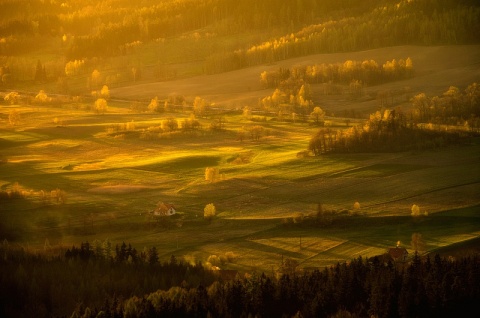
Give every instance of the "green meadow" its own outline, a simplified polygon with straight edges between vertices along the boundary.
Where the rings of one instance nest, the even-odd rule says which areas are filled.
[[[54,245],[66,248],[84,241],[109,240],[114,244],[130,243],[138,249],[156,246],[163,260],[173,255],[192,261],[206,261],[211,255],[230,256],[230,261],[223,264],[222,268],[243,270],[276,271],[284,258],[295,259],[302,268],[323,267],[360,256],[367,257],[382,254],[399,241],[412,253],[411,238],[413,233],[421,233],[424,243],[423,254],[480,236],[480,218],[479,214],[480,142],[473,138],[468,145],[446,147],[431,151],[390,153],[332,154],[315,157],[298,155],[307,149],[310,138],[318,128],[301,122],[280,122],[268,117],[262,124],[268,133],[257,141],[247,138],[238,140],[237,130],[257,124],[243,117],[240,110],[225,115],[225,129],[220,131],[207,130],[211,117],[198,118],[203,127],[197,134],[170,134],[151,140],[139,138],[142,132],[158,125],[169,116],[180,121],[189,117],[189,113],[132,113],[125,103],[110,101],[106,114],[95,114],[71,103],[60,105],[20,105],[2,106],[2,121],[7,122],[6,110],[19,109],[21,118],[16,126],[1,129],[0,185],[4,191],[15,188],[24,194],[22,198],[3,200],[1,209],[2,219],[0,231],[3,239],[40,253]],[[340,217],[331,224],[312,225],[320,203],[324,210],[334,210]],[[158,219],[149,215],[159,201],[174,204],[178,214]],[[48,193],[56,188],[65,192],[66,201],[60,203],[42,200],[41,191]],[[210,203],[216,206],[216,215],[210,223],[203,219],[203,208]],[[204,180],[207,167],[218,168],[219,174],[214,182]],[[415,218],[410,215],[413,203],[429,215]],[[112,133],[110,127],[133,122],[131,129]],[[330,126],[345,127],[344,120],[328,118]],[[354,211],[354,202],[359,202],[362,208]]]

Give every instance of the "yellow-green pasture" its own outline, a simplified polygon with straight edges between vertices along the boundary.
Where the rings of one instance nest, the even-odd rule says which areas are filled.
[[[2,200],[0,210],[0,239],[43,251],[45,244],[69,246],[80,242],[109,239],[113,244],[130,243],[139,250],[154,245],[164,259],[173,255],[190,260],[206,261],[210,255],[224,256],[228,252],[235,257],[221,267],[245,270],[276,271],[283,257],[294,259],[303,267],[320,267],[356,257],[379,255],[399,241],[412,252],[410,244],[412,233],[422,233],[426,253],[480,235],[480,200],[480,146],[475,139],[470,144],[417,153],[371,154],[339,154],[310,158],[299,154],[307,148],[309,138],[318,129],[305,123],[278,122],[269,118],[264,122],[253,122],[235,113],[225,114],[225,131],[212,131],[207,128],[215,118],[198,118],[203,128],[195,133],[158,134],[158,128],[166,117],[174,117],[181,123],[190,113],[132,113],[125,103],[110,101],[106,114],[95,114],[83,103],[66,103],[62,105],[1,105],[0,112],[0,186],[3,191],[15,189],[24,195],[24,199]],[[330,226],[309,226],[309,218],[316,216],[319,204],[326,210],[344,211],[342,218]],[[159,220],[148,214],[159,201],[173,203],[178,211],[177,215]],[[240,142],[237,132],[255,125],[263,126],[266,134],[257,142],[247,136]],[[203,208],[210,202],[216,206],[217,215],[210,224],[203,219]],[[53,202],[49,195],[56,188],[65,192],[66,203]],[[216,182],[205,182],[206,167],[219,168]],[[300,213],[306,218],[301,224],[283,224],[284,220]],[[416,219],[410,217],[412,204],[419,204],[423,217]],[[359,216],[347,216],[356,201],[360,203]],[[9,123],[9,112],[18,111],[19,117],[14,126]],[[327,123],[340,127],[345,125],[343,120],[333,118]],[[141,138],[146,131],[156,131],[152,138]]]

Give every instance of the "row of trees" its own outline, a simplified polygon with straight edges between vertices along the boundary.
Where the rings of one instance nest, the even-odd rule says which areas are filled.
[[[458,88],[454,86],[450,86],[442,95],[430,98],[423,93],[418,94],[411,99],[412,103],[415,110],[413,115],[415,120],[422,123],[445,124],[454,125],[464,123],[469,128],[477,131],[480,127],[480,87],[478,83],[471,83],[463,92]]]
[[[279,317],[283,316],[320,317],[345,317],[345,315],[361,317],[437,317],[466,316],[475,310],[480,293],[479,259],[475,254],[458,260],[427,256],[423,261],[415,254],[410,262],[401,267],[381,256],[366,259],[360,258],[320,270],[300,271],[296,260],[284,259],[280,267],[281,275],[275,276],[253,273],[224,280],[213,271],[207,270],[201,263],[189,264],[172,256],[168,261],[161,261],[155,247],[145,248],[141,253],[127,243],[114,246],[107,240],[92,243],[86,242],[68,249],[63,256],[57,256],[46,240],[46,254],[36,254],[10,246],[6,240],[0,246],[0,266],[1,299],[0,312],[1,317],[26,316],[46,317],[70,315],[74,311],[72,317],[149,317],[159,316],[236,317],[248,316]],[[213,266],[221,263],[221,257],[230,262],[236,255],[228,252],[222,257],[210,256],[208,262]],[[421,242],[421,236],[412,234],[412,244]]]
[[[127,245],[124,241],[120,246],[117,244],[114,249],[109,239],[105,239],[104,241],[96,240],[91,244],[87,241],[81,243],[80,247],[73,246],[65,251],[64,257],[68,261],[72,260],[77,261],[101,261],[112,262],[116,264],[127,264],[131,265],[136,264],[148,264],[152,266],[159,265],[159,256],[155,246],[149,248],[145,247],[143,251],[139,252],[129,244]]]
[[[304,66],[296,66],[289,69],[281,68],[270,72],[265,71],[261,73],[260,78],[262,85],[267,88],[287,87],[298,86],[296,83],[301,83],[305,82],[310,84],[325,83],[337,83],[348,84],[356,80],[361,82],[366,85],[373,85],[394,80],[399,80],[412,77],[414,72],[413,61],[409,58],[403,59],[387,61],[383,64],[379,64],[374,60],[354,61],[348,60],[343,63],[326,64],[326,63]]]
[[[206,70],[211,73],[277,61],[310,54],[355,51],[388,46],[412,44],[434,45],[447,44],[478,43],[474,30],[480,26],[480,7],[473,1],[460,1],[446,0],[444,1],[405,1],[384,3],[377,8],[361,15],[349,15],[349,17],[310,25],[296,32],[244,49],[238,49],[232,52],[223,52],[215,54],[208,58],[206,62]]]
[[[298,120],[305,121],[310,117],[316,125],[323,125],[323,119],[325,112],[319,107],[314,107],[310,85],[314,83],[322,83],[327,84],[324,88],[326,94],[339,93],[327,87],[338,84],[348,84],[350,97],[358,97],[361,93],[364,85],[370,85],[382,82],[407,78],[413,76],[413,63],[411,58],[387,61],[381,66],[373,60],[357,61],[348,60],[343,63],[329,64],[320,64],[309,66],[299,66],[291,68],[279,68],[278,70],[261,72],[260,78],[262,85],[266,88],[276,88],[272,95],[259,100],[259,107],[268,112],[272,112],[278,115],[278,119],[287,119],[294,122]],[[244,117],[251,117],[251,111],[249,107],[244,109]],[[386,103],[381,99],[381,103]]]
[[[313,102],[311,99],[311,93],[309,84],[304,84],[304,80],[300,80],[295,83],[291,83],[292,81],[287,85],[282,85],[273,92],[271,96],[267,96],[259,101],[259,107],[264,111],[277,114],[280,119],[285,116],[290,117],[294,113],[303,119],[313,110],[314,106]],[[244,117],[251,117],[251,114],[247,115],[244,108]]]
[[[480,9],[475,1],[455,1],[451,0],[427,1],[429,5],[425,6],[423,1],[407,1],[371,0],[360,4],[350,0],[337,1],[301,0],[279,4],[271,0],[260,3],[250,0],[239,3],[231,0],[167,1],[143,7],[124,1],[109,5],[109,1],[100,3],[92,2],[65,5],[37,0],[28,3],[30,10],[26,13],[11,8],[12,4],[22,5],[25,0],[10,0],[8,5],[2,3],[12,15],[6,15],[0,24],[0,55],[7,56],[27,51],[42,44],[48,45],[52,42],[44,38],[55,37],[65,51],[66,60],[49,61],[45,63],[28,61],[29,66],[11,59],[0,61],[1,84],[10,88],[17,80],[58,81],[59,89],[68,92],[68,78],[93,69],[99,61],[106,62],[105,57],[129,55],[132,47],[138,47],[151,41],[156,41],[208,26],[215,29],[214,36],[235,34],[247,31],[272,29],[288,32],[285,36],[245,48],[228,49],[218,52],[210,48],[197,59],[206,58],[204,69],[205,73],[213,73],[315,53],[347,51],[406,44],[444,44],[477,43],[478,39],[474,32],[480,24]],[[111,85],[129,80],[136,81],[141,78],[142,66],[135,62],[121,63],[112,71],[112,61],[108,60],[109,73],[102,82]],[[160,63],[154,68],[154,78],[172,78],[174,71],[166,70]],[[364,83],[377,80],[373,73],[363,78],[356,78]],[[37,12],[32,8],[41,8]]]
[[[468,316],[475,311],[480,294],[478,268],[478,257],[474,256],[455,261],[450,261],[437,255],[432,259],[428,257],[422,261],[418,256],[414,256],[412,263],[400,270],[390,262],[384,263],[378,258],[364,259],[360,258],[352,260],[349,264],[343,263],[320,271],[316,270],[302,274],[285,274],[278,279],[253,273],[249,278],[238,278],[225,282],[218,281],[207,287],[202,285],[194,288],[174,287],[167,290],[159,290],[144,296],[134,296],[122,301],[108,299],[102,307],[95,310],[83,307],[74,311],[73,316],[94,317],[98,315],[110,317],[245,317],[249,316],[270,317],[437,317]],[[285,260],[284,267],[293,269],[296,263]]]
[[[480,91],[477,83],[470,84],[463,95],[456,87],[451,87],[441,96],[430,99],[424,94],[419,94],[412,98],[414,110],[409,116],[399,109],[393,110],[388,109],[371,114],[363,126],[354,126],[346,130],[338,130],[327,128],[320,129],[310,140],[308,149],[315,155],[331,152],[366,152],[399,151],[425,149],[440,147],[447,144],[456,143],[469,134],[478,132],[480,120]],[[461,125],[454,130],[439,124]]]
[[[462,140],[464,136],[468,136],[467,133],[460,131],[450,131],[430,129],[424,129],[412,123],[408,123],[405,115],[399,110],[394,111],[386,110],[383,113],[378,111],[370,116],[370,118],[363,127],[353,126],[345,131],[328,128],[322,128],[310,139],[308,149],[316,156],[327,153],[350,152],[390,152],[416,150],[432,149],[444,146],[448,144],[456,144]]]
[[[218,52],[211,49],[204,54],[212,54],[205,63],[205,72],[212,73],[314,53],[348,51],[404,44],[443,44],[478,43],[478,38],[474,32],[480,23],[478,2],[472,0],[410,1],[371,0],[360,3],[350,0],[335,1],[301,0],[279,4],[272,0],[259,2],[252,0],[239,2],[230,0],[170,1],[143,6],[126,1],[82,2],[66,4],[37,0],[29,1],[27,11],[19,11],[25,0],[12,0],[0,4],[0,12],[6,12],[0,24],[0,55],[13,55],[30,51],[32,47],[51,44],[54,38],[65,51],[66,60],[71,62],[129,54],[132,48],[149,42],[176,36],[207,27],[211,28],[215,36],[231,35],[240,32],[271,29],[286,33],[286,35],[270,41],[231,51]],[[133,73],[133,81],[138,77]]]
[[[297,26],[313,23],[320,17],[330,16],[332,12],[343,9],[352,12],[370,10],[377,1],[368,1],[361,6],[353,1],[348,0],[338,1],[300,0],[293,2],[278,3],[272,0],[268,0],[260,2],[249,0],[240,2],[229,0],[207,0],[197,1],[185,0],[183,1],[166,1],[141,8],[125,1],[109,6],[105,3],[91,3],[85,8],[80,8],[76,6],[69,8],[68,13],[62,16],[61,24],[65,32],[76,35],[69,45],[66,56],[70,59],[93,56],[102,57],[125,53],[125,44],[140,41],[146,42],[160,38],[167,38],[209,26],[213,29],[215,34],[226,35],[234,34],[248,30],[262,30],[275,28],[288,29]]]
[[[27,189],[23,187],[16,181],[10,188],[4,190],[0,190],[0,202],[5,202],[17,200],[22,199],[26,199],[39,202],[44,205],[51,204],[62,204],[66,203],[67,199],[67,195],[65,191],[58,188],[49,191],[47,190],[42,190],[36,191],[32,189]]]

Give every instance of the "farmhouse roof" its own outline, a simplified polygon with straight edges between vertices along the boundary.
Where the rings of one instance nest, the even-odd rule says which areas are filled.
[[[157,205],[157,206],[153,211],[154,214],[166,215],[171,211],[175,212],[176,209],[174,205],[172,204],[161,202],[160,201]]]
[[[165,203],[163,203],[163,202],[159,204],[158,208],[163,208],[168,210],[172,208],[175,209],[175,206],[173,204]]]

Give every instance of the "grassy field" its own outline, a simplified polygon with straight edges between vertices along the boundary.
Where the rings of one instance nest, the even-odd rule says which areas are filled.
[[[181,121],[191,115],[187,112],[161,113],[133,113],[122,98],[139,98],[147,100],[157,95],[162,98],[174,93],[184,94],[188,98],[198,95],[218,103],[219,108],[226,105],[242,107],[249,101],[268,95],[270,91],[259,88],[258,77],[263,66],[224,74],[159,83],[142,84],[113,90],[108,110],[103,116],[88,110],[90,102],[49,105],[0,105],[0,186],[2,190],[15,188],[24,193],[26,199],[6,200],[0,204],[0,238],[42,252],[46,243],[67,247],[80,242],[109,239],[113,244],[130,243],[139,250],[155,245],[164,260],[173,254],[189,261],[198,260],[206,261],[210,255],[224,256],[230,251],[235,257],[220,267],[243,270],[276,271],[284,258],[296,259],[301,267],[320,267],[357,257],[379,255],[399,241],[411,252],[410,243],[413,232],[422,234],[426,252],[433,252],[480,236],[480,142],[474,138],[469,144],[422,152],[326,155],[319,157],[304,157],[296,155],[306,149],[310,138],[317,128],[301,122],[289,123],[270,120],[258,123],[245,119],[239,109],[226,115],[225,131],[216,132],[205,129],[194,135],[177,134],[149,140],[140,138],[142,132],[159,125],[169,115]],[[466,85],[479,77],[478,69],[472,67],[480,58],[478,46],[468,47],[384,49],[357,53],[351,59],[404,57],[412,55],[418,75],[412,80],[367,88],[372,91],[410,85],[414,94],[424,89],[439,94],[451,85]],[[356,200],[361,204],[360,216],[344,216],[329,226],[309,226],[308,217],[316,214],[319,203],[327,210],[351,211]],[[333,96],[322,100],[321,105],[331,112],[352,108],[367,111],[376,109],[376,100],[352,101],[343,96]],[[179,214],[161,222],[150,219],[147,212],[153,210],[159,201],[173,203]],[[268,133],[258,141],[238,140],[237,133],[241,128],[261,124]],[[346,60],[349,54],[314,56],[284,63],[336,62]],[[58,188],[65,191],[67,199],[64,204],[42,202],[41,191],[49,192]],[[210,203],[215,203],[217,214],[211,224],[203,219],[203,208]],[[220,179],[213,183],[205,181],[206,167],[219,168]],[[300,224],[285,224],[285,219],[301,213],[308,219]],[[413,203],[429,216],[413,220],[410,214]],[[17,110],[21,118],[15,126],[8,125],[8,113]],[[346,127],[344,119],[331,117],[327,121],[330,126]],[[128,123],[136,127],[115,132],[111,129]],[[450,76],[461,69],[465,71],[456,83]],[[208,127],[212,118],[199,118],[203,127]],[[463,53],[464,59],[450,60],[449,56]]]
[[[333,113],[341,116],[344,111],[354,109],[359,113],[372,113],[379,109],[379,104],[375,97],[378,92],[388,90],[393,92],[400,91],[408,87],[410,96],[423,92],[430,96],[440,95],[452,85],[463,88],[472,83],[480,81],[480,72],[478,66],[480,59],[480,45],[458,45],[456,46],[405,46],[389,47],[365,51],[330,54],[317,54],[278,62],[214,75],[193,76],[176,80],[159,82],[149,81],[112,89],[110,94],[118,98],[132,99],[153,98],[157,96],[162,99],[175,94],[182,95],[189,99],[199,96],[218,105],[233,107],[242,107],[246,105],[256,105],[259,99],[272,94],[273,90],[265,90],[260,83],[260,74],[264,71],[269,71],[296,66],[314,65],[324,63],[343,63],[348,60],[361,61],[374,59],[380,65],[387,61],[411,58],[415,71],[415,76],[410,79],[364,88],[365,99],[359,100],[352,100],[344,95],[325,96],[318,93],[323,90],[317,85],[312,85],[313,101],[329,113]],[[408,99],[397,98],[396,103],[408,108]]]

